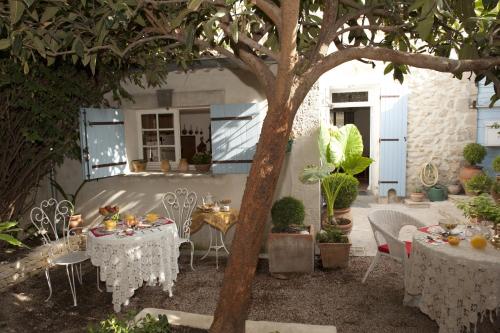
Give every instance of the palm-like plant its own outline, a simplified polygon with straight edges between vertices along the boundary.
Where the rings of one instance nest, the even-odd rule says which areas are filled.
[[[25,246],[23,243],[11,235],[11,233],[16,232],[21,230],[20,228],[16,228],[16,227],[18,223],[16,222],[1,222],[0,225],[0,241],[3,241],[15,246]]]

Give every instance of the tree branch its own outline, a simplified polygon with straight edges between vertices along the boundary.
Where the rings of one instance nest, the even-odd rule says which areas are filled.
[[[239,49],[239,55],[240,59],[246,64],[255,75],[260,84],[264,87],[266,91],[266,95],[269,103],[273,103],[274,98],[275,94],[276,78],[266,63],[261,59],[250,52],[243,49]]]
[[[278,30],[281,30],[282,21],[280,8],[271,1],[269,0],[252,0],[252,4],[253,3],[269,17],[274,23],[277,26]]]
[[[243,33],[240,33],[238,37],[238,41],[253,49],[265,54],[277,61],[279,60],[279,53],[276,53],[264,46],[260,44]],[[234,37],[229,27],[226,23],[220,22],[220,26],[221,28],[224,32],[226,36],[230,37]]]

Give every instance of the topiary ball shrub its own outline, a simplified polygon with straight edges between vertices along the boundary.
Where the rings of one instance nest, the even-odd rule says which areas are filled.
[[[497,156],[493,159],[492,166],[493,170],[497,173],[500,173],[500,155],[498,156]]]
[[[476,143],[470,143],[465,146],[463,151],[463,155],[466,161],[472,166],[473,166],[482,162],[485,157],[487,153],[486,148],[480,144]]]
[[[343,173],[335,173],[331,175],[332,187],[334,191],[342,184],[337,197],[334,203],[334,209],[342,209],[350,207],[354,201],[357,197],[358,193],[359,181],[354,177],[350,175]]]
[[[483,173],[479,173],[466,182],[465,185],[466,192],[477,195],[489,192],[493,182],[492,179],[485,174]]]
[[[272,222],[274,226],[273,231],[278,232],[284,232],[290,229],[291,226],[303,226],[305,215],[305,208],[302,201],[292,197],[284,197],[274,203],[271,210]]]

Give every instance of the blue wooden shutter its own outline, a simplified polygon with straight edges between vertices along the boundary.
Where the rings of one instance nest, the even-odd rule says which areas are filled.
[[[260,135],[263,120],[265,116],[267,108],[267,103],[259,103],[257,104],[236,104],[212,105],[211,109],[212,153],[213,173],[218,174],[248,173],[250,169],[253,158]]]
[[[407,94],[401,88],[387,91],[382,91],[380,107],[380,151],[379,174],[379,195],[385,197],[391,189],[396,191],[397,196],[406,196],[406,156],[407,114]]]
[[[477,118],[477,142],[486,146],[487,154],[485,158],[481,164],[488,173],[492,176],[496,174],[492,168],[492,162],[494,158],[500,154],[500,147],[490,141],[497,141],[495,140],[487,140],[487,135],[499,137],[500,130],[490,127],[495,123],[500,123],[500,101],[497,101],[490,109],[490,99],[494,94],[494,88],[492,83],[485,85],[485,78],[478,83],[477,111],[478,109]]]
[[[122,111],[117,109],[105,109],[83,108],[80,111],[80,137],[82,153],[83,176],[85,180],[88,180],[113,176],[122,174],[126,171],[127,165],[127,159],[125,147],[124,124],[124,119]]]

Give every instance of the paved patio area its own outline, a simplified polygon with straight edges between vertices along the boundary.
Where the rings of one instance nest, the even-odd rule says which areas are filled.
[[[452,196],[449,200],[440,202],[429,202],[429,207],[421,208],[410,207],[402,203],[379,204],[375,196],[367,195],[359,195],[357,199],[354,203],[351,209],[354,221],[353,229],[351,233],[351,239],[353,244],[352,255],[357,256],[375,256],[377,248],[367,216],[371,212],[378,209],[391,209],[401,211],[410,215],[429,225],[437,224],[440,217],[439,210],[445,211],[449,214],[465,220],[462,215],[460,210],[455,207],[454,200],[466,198],[466,196]],[[413,228],[409,227],[402,230],[401,235],[401,239],[407,240],[411,240]]]

